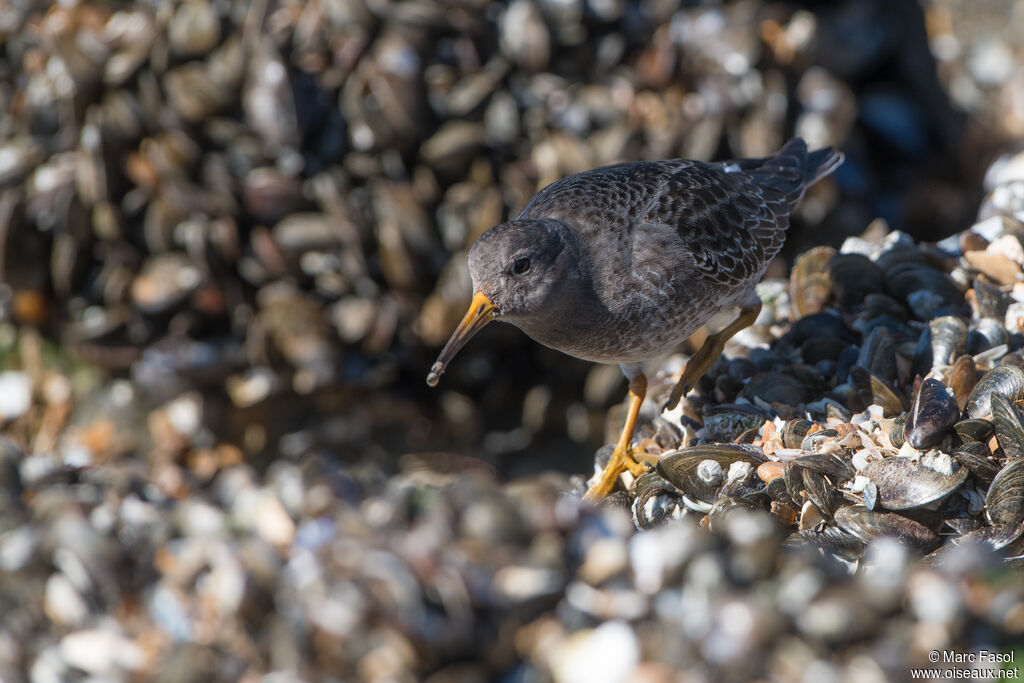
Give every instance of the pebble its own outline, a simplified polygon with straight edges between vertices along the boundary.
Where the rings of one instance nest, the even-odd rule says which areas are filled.
[[[32,398],[32,384],[30,379],[25,373],[12,371],[0,372],[0,419],[13,419],[19,417],[29,410]]]
[[[254,531],[264,540],[272,545],[283,548],[289,546],[294,539],[296,528],[284,505],[271,492],[252,490],[241,491],[233,507],[233,516],[236,522]]]
[[[495,592],[495,596],[501,604],[517,604],[544,596],[556,594],[564,584],[564,577],[561,573],[554,570],[540,567],[516,566],[512,565],[498,569],[493,578],[493,585]]]
[[[627,623],[620,621],[608,621],[594,629],[582,631],[572,635],[559,649],[552,668],[554,679],[560,683],[619,683],[629,680],[639,661],[640,646],[634,633]]]
[[[0,568],[9,573],[17,572],[25,568],[32,560],[38,547],[38,538],[37,531],[30,526],[26,525],[4,532],[0,534]]]
[[[45,588],[44,607],[48,616],[56,623],[63,626],[76,626],[82,623],[90,613],[85,601],[66,576],[58,572],[50,575]]]
[[[96,676],[115,676],[122,672],[129,672],[141,669],[145,663],[145,655],[142,649],[133,641],[112,630],[96,628],[72,632],[61,639],[59,646],[61,658],[70,666]]]

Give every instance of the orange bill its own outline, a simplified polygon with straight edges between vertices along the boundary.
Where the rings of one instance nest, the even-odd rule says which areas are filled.
[[[496,307],[483,292],[479,291],[474,294],[469,309],[453,333],[430,370],[426,381],[429,386],[436,386],[447,365],[469,339],[493,319]]]

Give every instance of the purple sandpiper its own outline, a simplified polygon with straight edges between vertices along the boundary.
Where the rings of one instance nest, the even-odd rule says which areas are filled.
[[[474,243],[468,256],[474,294],[470,307],[429,372],[426,383],[435,386],[448,363],[470,337],[493,319],[512,323],[536,341],[573,356],[595,362],[618,364],[628,381],[630,401],[625,424],[607,466],[584,495],[591,501],[607,496],[624,470],[637,475],[648,467],[635,458],[631,441],[648,382],[639,363],[669,352],[719,312],[738,305],[740,313],[734,322],[711,336],[689,360],[665,407],[673,408],[714,363],[729,338],[754,321],[762,307],[754,288],[783,244],[791,210],[810,185],[834,170],[844,157],[831,147],[809,152],[803,139],[793,138],[775,156],[710,163],[688,160],[619,163],[579,173],[550,184],[535,196],[516,219],[491,228]]]

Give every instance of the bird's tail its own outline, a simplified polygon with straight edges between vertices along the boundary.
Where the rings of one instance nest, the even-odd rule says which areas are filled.
[[[831,147],[816,150],[807,154],[807,158],[804,175],[805,183],[808,186],[831,173],[844,161],[844,157],[843,153]],[[804,142],[798,138],[793,141]]]
[[[795,204],[803,195],[806,188],[830,173],[843,161],[844,157],[842,153],[830,147],[809,152],[806,143],[802,138],[797,137],[788,141],[774,156],[765,158],[759,166],[749,172],[762,186],[769,187],[785,197],[791,206]]]

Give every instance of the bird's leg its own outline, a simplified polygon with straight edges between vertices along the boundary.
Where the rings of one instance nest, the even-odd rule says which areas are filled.
[[[628,469],[635,477],[649,470],[646,465],[637,461],[632,454],[631,443],[640,409],[646,394],[647,380],[643,373],[637,368],[623,365],[623,370],[629,381],[629,396],[630,400],[626,420],[618,441],[612,454],[598,481],[589,488],[584,496],[584,500],[593,502],[605,497],[612,491],[620,475]]]
[[[673,389],[669,398],[663,406],[663,410],[671,410],[677,405],[679,401],[703,376],[711,367],[723,351],[726,342],[738,332],[754,322],[761,310],[762,304],[758,299],[740,307],[739,316],[729,325],[717,333],[708,336],[701,348],[688,360],[683,374]]]

